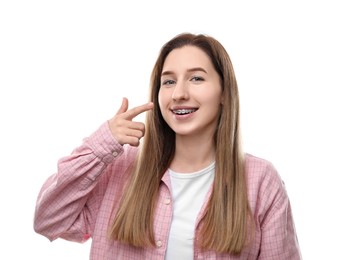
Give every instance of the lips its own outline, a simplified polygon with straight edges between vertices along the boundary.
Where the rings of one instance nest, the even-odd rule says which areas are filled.
[[[174,106],[170,109],[173,114],[174,114],[176,119],[181,119],[190,118],[190,114],[191,115],[199,109],[197,107],[187,106]]]
[[[174,109],[171,111],[175,114],[180,115],[190,114],[198,110],[195,108],[184,108],[182,109]]]

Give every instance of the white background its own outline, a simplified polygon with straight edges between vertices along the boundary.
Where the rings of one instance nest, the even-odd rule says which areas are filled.
[[[150,73],[161,46],[175,35],[182,32],[205,33],[215,37],[224,45],[232,59],[239,85],[242,111],[242,130],[245,150],[273,162],[285,182],[292,205],[299,240],[304,260],[337,259],[337,197],[337,133],[338,45],[337,34],[338,16],[334,1],[323,0],[311,1],[259,1],[196,1],[76,1],[72,0],[46,1],[25,1],[5,0],[0,2],[0,154],[1,171],[0,194],[0,221],[1,259],[88,259],[90,243],[80,244],[59,240],[52,243],[33,231],[33,217],[36,197],[42,184],[47,177],[56,171],[57,160],[62,156],[67,155],[102,123],[114,115],[120,104],[123,96],[129,97],[131,107],[146,103]]]

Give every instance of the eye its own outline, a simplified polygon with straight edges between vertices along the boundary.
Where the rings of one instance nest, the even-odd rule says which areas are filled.
[[[173,80],[164,80],[162,83],[162,85],[166,85],[169,86],[175,84],[175,81]]]
[[[191,79],[191,81],[200,82],[198,81],[203,81],[205,80],[201,77],[197,76],[193,76]]]

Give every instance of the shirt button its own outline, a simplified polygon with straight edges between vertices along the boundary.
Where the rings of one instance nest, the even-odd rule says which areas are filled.
[[[118,153],[119,152],[115,151],[112,153],[113,157],[117,157]]]
[[[168,198],[164,200],[164,202],[167,206],[168,205],[171,203],[171,199],[169,198]]]
[[[157,241],[156,242],[156,246],[158,247],[162,247],[162,242],[163,241],[159,240]]]

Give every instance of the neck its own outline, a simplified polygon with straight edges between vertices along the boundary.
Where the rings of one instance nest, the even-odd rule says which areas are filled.
[[[215,145],[212,137],[208,136],[203,138],[199,137],[197,138],[186,136],[178,136],[177,134],[176,139],[175,154],[172,162],[170,168],[175,171],[183,173],[195,172],[204,168],[211,164],[215,159]]]

